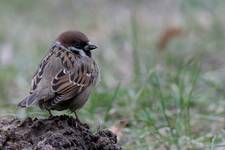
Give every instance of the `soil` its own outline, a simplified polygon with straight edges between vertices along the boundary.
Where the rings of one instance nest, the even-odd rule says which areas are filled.
[[[3,150],[62,150],[66,149],[71,150],[119,150],[123,149],[117,144],[117,137],[111,131],[107,130],[98,130],[97,133],[93,134],[90,129],[88,125],[84,123],[82,123],[71,117],[63,115],[65,116],[56,116],[46,119],[37,119],[27,118],[22,121],[16,118],[0,118],[0,149]]]

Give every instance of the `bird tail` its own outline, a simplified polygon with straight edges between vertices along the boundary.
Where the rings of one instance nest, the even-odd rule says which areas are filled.
[[[35,93],[33,93],[31,94],[26,97],[20,102],[19,102],[18,106],[21,107],[28,107],[34,103],[39,100],[39,96]]]
[[[47,89],[43,89],[35,91],[31,94],[24,98],[18,105],[20,107],[28,107],[33,104],[38,102],[39,101],[43,99],[50,99],[54,97],[56,95],[48,89],[46,88]]]

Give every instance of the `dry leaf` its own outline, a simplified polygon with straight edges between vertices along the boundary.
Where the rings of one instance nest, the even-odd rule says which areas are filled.
[[[183,34],[185,32],[181,29],[183,28],[177,27],[170,27],[166,29],[160,36],[157,46],[160,51],[166,48],[166,47],[170,41],[174,38],[179,36]]]
[[[108,129],[111,131],[111,132],[117,135],[117,140],[119,141],[123,135],[123,130],[128,124],[128,120],[124,119],[126,120],[121,120],[115,125]]]

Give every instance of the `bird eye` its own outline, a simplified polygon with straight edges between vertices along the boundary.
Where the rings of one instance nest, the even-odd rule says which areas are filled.
[[[80,43],[75,43],[74,47],[80,49],[81,46]]]

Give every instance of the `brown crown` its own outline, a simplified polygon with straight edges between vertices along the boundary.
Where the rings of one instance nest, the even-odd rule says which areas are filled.
[[[58,36],[57,41],[60,42],[62,45],[66,46],[70,46],[76,42],[83,43],[85,43],[89,42],[89,41],[86,35],[83,33],[79,31],[67,31],[62,33]]]

